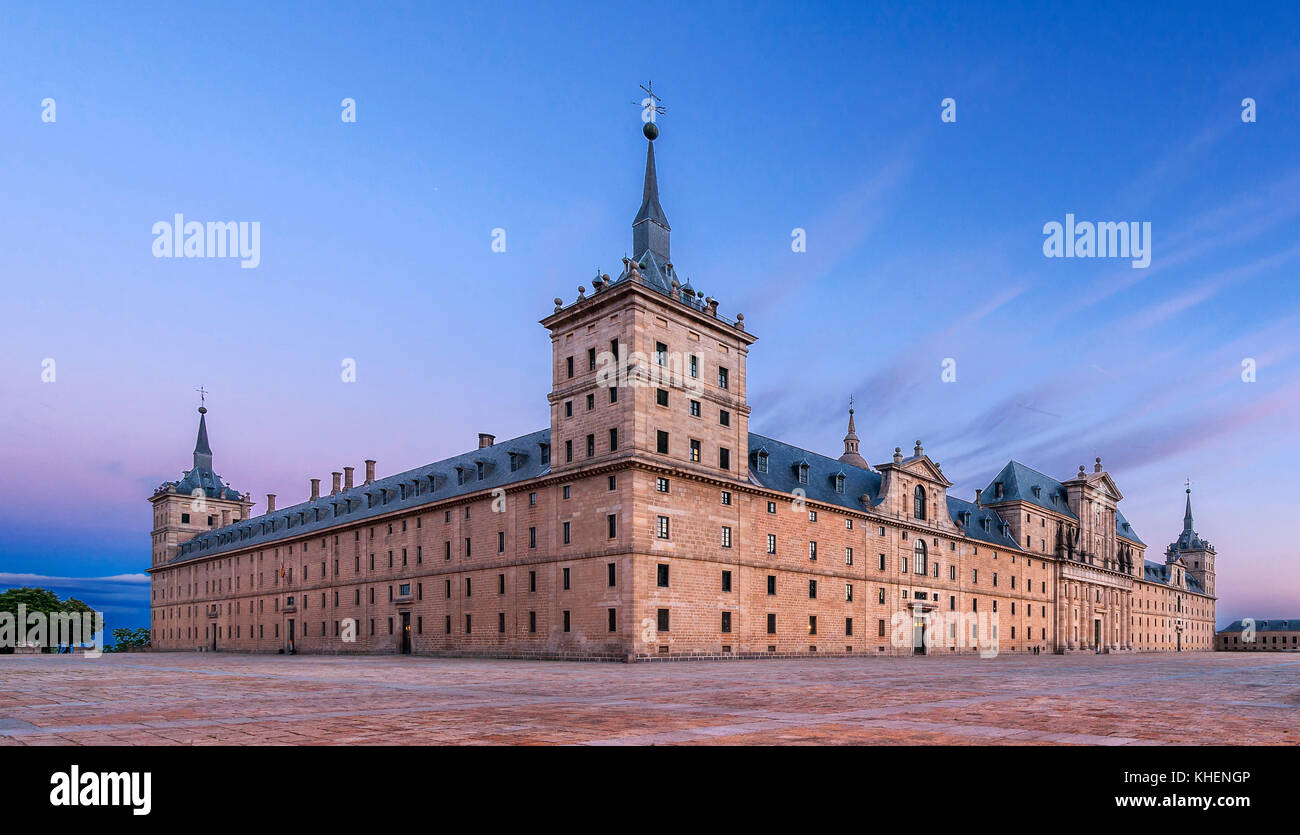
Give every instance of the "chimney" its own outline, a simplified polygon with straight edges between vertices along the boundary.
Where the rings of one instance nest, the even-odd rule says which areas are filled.
[[[364,463],[366,468],[366,475],[365,484],[371,484],[375,479],[375,467],[376,461],[372,459],[366,459]]]
[[[335,470],[332,474],[332,485],[331,496],[341,492],[341,481],[342,473]]]
[[[354,474],[354,467],[348,466],[344,468],[344,489],[349,490],[353,488]]]
[[[479,447],[481,449],[492,446],[494,442],[495,436],[487,433],[478,433]]]
[[[320,478],[310,478],[311,490],[311,495],[310,499],[313,501],[319,499],[320,487]]]
[[[268,514],[275,511],[275,504],[276,494],[268,493],[267,496],[267,504],[266,513]]]
[[[982,496],[983,488],[977,488],[975,492],[975,503],[977,507],[982,507]]]

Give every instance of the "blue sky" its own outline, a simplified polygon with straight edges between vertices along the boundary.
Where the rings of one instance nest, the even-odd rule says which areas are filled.
[[[1011,457],[1062,479],[1100,455],[1126,497],[1122,507],[1156,559],[1181,528],[1184,478],[1193,478],[1197,528],[1219,547],[1220,621],[1300,612],[1300,571],[1288,546],[1300,469],[1300,291],[1300,14],[1293,5],[923,4],[409,4],[350,11],[323,4],[69,5],[6,4],[0,12],[0,266],[7,315],[0,336],[0,586],[19,573],[55,578],[88,601],[121,606],[122,580],[148,565],[149,492],[190,465],[196,387],[207,387],[216,470],[238,489],[300,501],[310,478],[375,457],[386,475],[472,448],[479,430],[510,438],[546,425],[549,345],[538,320],[600,270],[615,273],[630,244],[644,155],[637,86],[650,78],[668,106],[656,150],[677,269],[760,336],[749,361],[751,429],[833,456],[841,449],[847,395],[856,395],[863,455],[875,463],[919,438],[967,499]],[[1082,220],[1151,222],[1152,266],[1135,271],[1126,260],[1045,259],[1042,225],[1070,213]],[[259,221],[262,263],[151,257],[152,225],[179,212],[191,219]],[[340,362],[356,359],[357,383],[340,383]],[[942,98],[956,99],[957,122],[939,121]],[[147,623],[142,584],[137,608],[121,626]],[[807,230],[807,253],[790,251],[793,228]],[[506,229],[507,252],[491,252],[491,229]],[[356,124],[340,121],[342,98],[356,100]],[[1257,122],[1242,123],[1242,98],[1257,100]],[[943,359],[957,361],[957,382],[940,382]],[[44,358],[56,359],[57,382],[40,381]],[[44,98],[56,99],[57,121],[41,122]],[[1241,381],[1244,359],[1256,360],[1256,382]]]

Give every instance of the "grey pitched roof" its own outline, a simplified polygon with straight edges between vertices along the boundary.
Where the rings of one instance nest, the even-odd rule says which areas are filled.
[[[996,511],[952,496],[947,496],[947,503],[949,514],[954,521],[960,524],[968,537],[1011,550],[1020,550],[1019,546],[1005,530],[1004,521]]]
[[[1144,580],[1170,586],[1167,568],[1165,564],[1148,561],[1144,561]],[[1183,573],[1189,590],[1198,593],[1204,594],[1204,590],[1198,579],[1188,572]]]
[[[1069,506],[1067,491],[1062,483],[1038,471],[1012,460],[992,479],[984,492],[984,502],[1024,501],[1050,511],[1078,519]],[[1001,481],[1004,493],[998,498],[995,487]]]
[[[872,506],[879,503],[882,478],[878,473],[824,456],[751,432],[749,436],[749,470],[751,482],[763,487],[791,494],[797,489],[803,489],[808,499],[861,511],[863,507],[860,497],[865,494]],[[807,484],[800,482],[797,468],[798,464],[808,464]],[[767,472],[759,472],[758,459],[761,454],[767,455]],[[843,492],[837,491],[835,477],[844,474]]]
[[[1117,535],[1128,540],[1140,545],[1146,544],[1140,539],[1131,525],[1118,508],[1116,510],[1116,531]]]
[[[751,432],[749,436],[749,466],[750,480],[759,486],[787,493],[803,488],[807,499],[859,511],[864,509],[861,497],[867,496],[870,508],[881,502],[882,476],[875,471],[825,456]],[[954,497],[947,497],[947,504],[950,515],[970,538],[1011,550],[1019,550],[1013,539],[1005,533],[1001,517],[992,508],[983,508]],[[806,484],[799,482],[798,469],[800,465],[808,466],[808,480]],[[759,472],[758,457],[765,452],[767,456],[767,472]],[[842,475],[844,480],[843,493],[836,490],[836,477]]]
[[[343,522],[354,522],[404,509],[413,509],[458,496],[508,485],[547,474],[551,467],[541,462],[541,445],[550,443],[547,429],[465,453],[315,500],[302,503],[206,532],[183,544],[171,565],[247,547],[269,545],[278,541],[325,529]],[[515,470],[511,469],[513,455]]]
[[[1254,619],[1254,629],[1258,632],[1289,631],[1300,631],[1300,617],[1291,619]],[[1244,631],[1246,627],[1244,620],[1240,619],[1233,622],[1222,631]]]

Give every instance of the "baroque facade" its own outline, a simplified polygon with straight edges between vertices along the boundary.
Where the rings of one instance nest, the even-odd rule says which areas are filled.
[[[351,466],[334,473],[328,495],[313,478],[308,501],[251,515],[251,498],[228,487],[213,469],[204,407],[191,470],[153,492],[152,631],[154,648],[279,652],[391,652],[620,659],[851,653],[1192,651],[1214,649],[1214,549],[1193,532],[1189,489],[1183,533],[1156,563],[1119,508],[1123,495],[1100,461],[1061,482],[1012,460],[971,501],[948,495],[951,483],[919,442],[874,466],[862,458],[851,407],[842,456],[831,458],[749,431],[746,360],[757,337],[678,277],[670,256],[670,225],[660,203],[652,131],[648,131],[643,201],[633,223],[634,254],[616,279],[604,274],[542,319],[551,347],[550,427],[505,442],[483,433],[473,451],[381,479],[367,460],[365,480],[356,485]]]

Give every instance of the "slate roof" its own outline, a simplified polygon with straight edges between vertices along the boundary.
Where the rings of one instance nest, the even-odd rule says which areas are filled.
[[[953,520],[962,526],[968,537],[1007,549],[1021,550],[1018,545],[1005,530],[1004,521],[996,511],[990,508],[978,506],[970,502],[948,495],[947,504],[949,513]],[[972,515],[968,521],[961,515],[968,512]],[[987,530],[984,528],[987,521]]]
[[[867,495],[870,508],[880,504],[883,477],[877,472],[840,461],[751,432],[749,436],[749,469],[751,483],[788,494],[802,488],[809,500],[859,511],[864,509],[861,497]],[[967,537],[1011,550],[1019,550],[1013,539],[1005,533],[1001,517],[991,508],[983,508],[954,497],[947,497],[947,506],[953,521],[961,525]],[[808,480],[806,484],[799,482],[797,467],[802,464],[808,465]],[[768,457],[767,472],[758,472],[758,455],[764,451]],[[836,490],[836,476],[843,474],[844,488],[842,493]],[[971,512],[968,521],[962,516],[962,512]],[[988,520],[988,531],[984,529],[984,520]]]
[[[1121,511],[1116,508],[1116,532],[1118,536],[1140,545],[1146,545],[1138,536],[1133,528]]]
[[[877,472],[848,464],[751,432],[749,436],[749,468],[751,482],[763,487],[789,493],[802,488],[809,500],[837,505],[859,511],[863,510],[861,498],[864,494],[869,497],[870,507],[879,504],[882,476]],[[808,464],[808,480],[806,484],[800,482],[796,466],[801,463]],[[767,472],[758,472],[757,461],[760,453],[767,453]],[[835,476],[842,473],[844,477],[843,493],[836,490]]]
[[[1144,580],[1165,585],[1170,585],[1166,565],[1149,561],[1144,561]],[[1191,574],[1185,571],[1183,575],[1186,582],[1188,590],[1201,594],[1205,593],[1201,583]]]
[[[1292,619],[1254,619],[1254,627],[1257,632],[1292,631],[1300,631],[1300,618]],[[1238,619],[1221,631],[1234,632],[1244,631],[1246,627],[1243,620]]]
[[[1069,507],[1067,490],[1062,483],[1038,471],[1012,460],[993,478],[983,492],[985,502],[1024,501],[1042,508],[1077,519],[1076,515]],[[1003,483],[1003,495],[998,498],[995,487],[998,482]]]
[[[320,530],[345,522],[355,522],[401,509],[415,508],[462,495],[504,486],[550,473],[550,465],[541,463],[541,444],[549,444],[549,433],[547,429],[465,453],[315,500],[302,503],[206,532],[181,545],[180,551],[170,564],[176,564],[237,549],[268,544]],[[511,471],[511,452],[516,456],[517,468]]]

